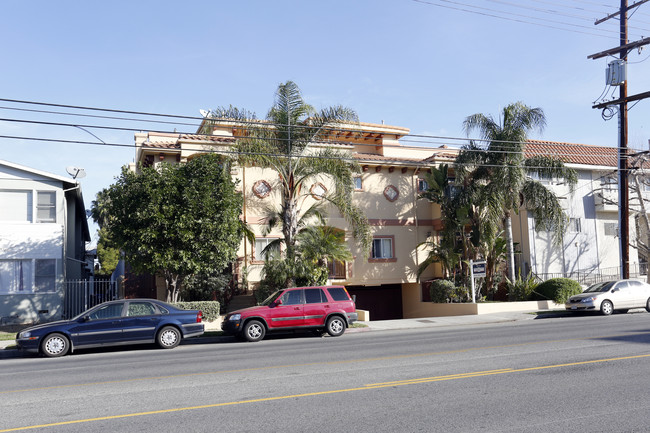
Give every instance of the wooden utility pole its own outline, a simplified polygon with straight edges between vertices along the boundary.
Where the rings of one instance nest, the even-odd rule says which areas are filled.
[[[613,105],[618,105],[619,115],[618,166],[619,196],[618,200],[619,208],[619,240],[620,262],[620,273],[622,278],[629,278],[629,169],[628,164],[627,103],[632,100],[640,100],[650,96],[650,92],[628,97],[627,92],[627,73],[625,73],[624,80],[619,85],[620,94],[618,100],[594,105],[593,108],[606,108]],[[618,52],[620,60],[626,70],[628,50],[650,43],[650,37],[633,43],[628,43],[627,22],[627,11],[649,1],[641,0],[629,6],[627,0],[621,0],[620,11],[595,22],[596,25],[616,16],[620,16],[620,46],[589,56],[590,59],[598,59]]]

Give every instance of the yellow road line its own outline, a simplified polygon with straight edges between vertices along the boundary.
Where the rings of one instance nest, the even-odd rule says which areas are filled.
[[[0,430],[0,433],[35,429],[94,422],[101,421],[170,413],[220,407],[282,400],[342,393],[371,390],[385,388],[434,382],[436,381],[451,380],[486,376],[498,374],[514,373],[539,370],[600,363],[643,358],[650,357],[650,354],[637,355],[567,363],[517,369],[505,369],[474,372],[399,381],[371,384],[360,387],[342,389],[271,397],[202,405],[133,413],[75,420],[5,429]]]
[[[269,370],[322,365],[335,365],[399,359],[403,359],[450,354],[465,353],[474,351],[527,346],[561,342],[612,338],[624,336],[637,335],[641,335],[642,333],[636,334],[625,334],[583,338],[561,339],[522,343],[504,345],[488,346],[454,350],[403,355],[396,355],[381,357],[348,360],[328,361],[298,364],[281,365],[228,370],[214,371],[194,373],[184,373],[180,374],[116,380],[83,383],[79,384],[59,385],[0,391],[0,395],[7,394],[38,391],[45,390],[73,388],[111,384],[178,378],[232,373]]]

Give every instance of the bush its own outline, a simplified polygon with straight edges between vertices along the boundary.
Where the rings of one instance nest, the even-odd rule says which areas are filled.
[[[435,280],[431,282],[430,291],[431,301],[435,303],[447,303],[451,301],[455,296],[456,287],[455,287],[454,283],[448,280],[444,280]]]
[[[527,278],[523,278],[519,277],[513,282],[507,279],[508,295],[508,299],[511,301],[527,301],[533,299],[533,294],[537,288],[538,284],[534,277],[530,274]]]
[[[559,304],[563,304],[567,301],[569,297],[582,292],[582,288],[578,282],[567,278],[554,278],[543,282],[537,286],[536,291],[538,295],[543,299],[550,299]]]
[[[177,308],[189,310],[201,310],[203,314],[203,319],[210,322],[215,320],[219,318],[220,314],[220,303],[216,301],[197,301],[195,302],[178,302],[172,305],[176,306]]]

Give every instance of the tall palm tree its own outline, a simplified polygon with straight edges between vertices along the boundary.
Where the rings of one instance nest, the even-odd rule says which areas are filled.
[[[259,167],[272,169],[279,174],[281,187],[280,222],[285,248],[285,257],[289,263],[296,261],[296,242],[302,210],[301,206],[308,195],[310,183],[323,178],[328,178],[334,187],[320,198],[336,207],[352,227],[353,234],[365,251],[369,250],[371,242],[369,225],[361,210],[352,203],[353,174],[359,171],[358,164],[349,160],[348,156],[330,146],[313,146],[327,139],[338,125],[359,123],[355,111],[341,106],[328,107],[318,111],[304,101],[297,85],[292,80],[278,86],[275,100],[264,121],[260,121],[250,112],[231,107],[212,110],[205,129],[210,127],[210,117],[216,120],[231,119],[243,124],[246,132],[236,145],[240,165],[254,164]]]
[[[475,198],[485,211],[485,225],[496,230],[502,221],[507,245],[508,267],[509,280],[515,281],[515,265],[511,215],[518,212],[520,206],[525,206],[536,220],[536,230],[547,230],[557,235],[562,235],[566,226],[567,220],[556,195],[543,184],[528,175],[532,173],[548,178],[561,178],[572,187],[577,183],[577,175],[573,169],[566,167],[560,159],[547,156],[525,158],[524,151],[529,132],[537,130],[541,132],[547,123],[542,108],[530,108],[519,101],[508,105],[504,108],[498,121],[489,115],[475,114],[467,117],[462,125],[468,137],[472,132],[477,131],[486,144],[480,145],[473,142],[463,147],[456,160],[455,169],[459,181],[475,183],[480,187]]]

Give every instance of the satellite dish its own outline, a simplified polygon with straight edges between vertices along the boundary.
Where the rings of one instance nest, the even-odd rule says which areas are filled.
[[[72,166],[67,166],[66,169],[67,173],[72,176],[73,180],[74,179],[80,178],[79,179],[86,177],[86,173],[84,169]]]
[[[203,109],[199,109],[199,111],[202,117],[207,118],[209,115],[210,114],[208,110]]]

